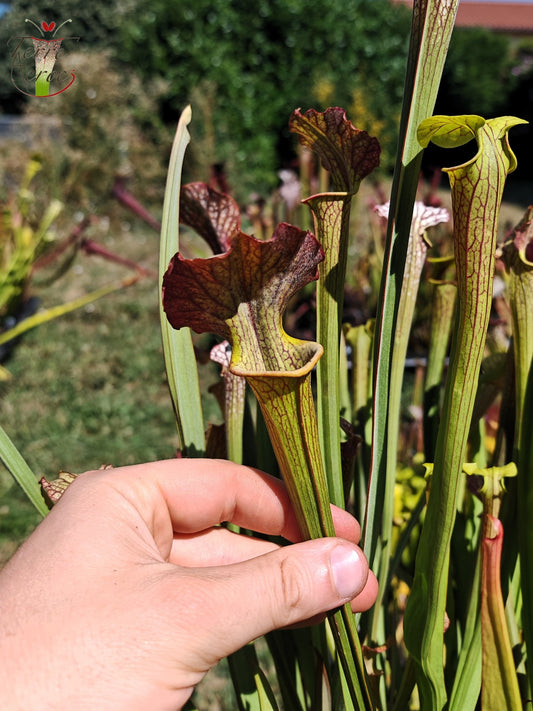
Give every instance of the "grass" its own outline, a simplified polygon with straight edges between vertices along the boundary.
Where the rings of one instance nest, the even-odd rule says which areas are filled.
[[[29,332],[18,343],[6,365],[13,378],[0,385],[0,415],[2,424],[37,476],[54,479],[60,470],[80,472],[107,464],[119,466],[175,456],[178,442],[171,403],[167,389],[160,337],[156,278],[148,276],[136,284]],[[40,297],[44,306],[51,306],[126,276],[125,268],[97,257],[79,254],[72,268],[51,286],[46,286],[42,277],[37,278],[31,292]],[[39,520],[16,487],[11,485],[7,472],[2,472],[0,480],[0,564],[7,559],[17,544],[26,537]],[[141,226],[134,229],[122,229],[105,240],[108,248],[139,262],[149,269],[157,270],[158,236]],[[217,418],[215,398],[207,395],[206,408],[211,420]],[[204,365],[203,378],[211,379],[215,371]]]

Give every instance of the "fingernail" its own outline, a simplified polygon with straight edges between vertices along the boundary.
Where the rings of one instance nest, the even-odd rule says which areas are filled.
[[[330,557],[333,581],[338,593],[340,597],[351,599],[362,590],[365,580],[365,574],[366,570],[359,553],[352,547],[345,545],[337,545],[331,552]]]

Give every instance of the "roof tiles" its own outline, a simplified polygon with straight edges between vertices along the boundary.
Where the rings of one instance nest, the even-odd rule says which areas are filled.
[[[484,2],[476,0],[469,2],[460,2],[457,15],[456,26],[465,27],[482,27],[505,32],[525,34],[533,34],[533,4],[522,2],[499,3],[495,2]],[[394,1],[412,5],[412,0],[394,0]]]

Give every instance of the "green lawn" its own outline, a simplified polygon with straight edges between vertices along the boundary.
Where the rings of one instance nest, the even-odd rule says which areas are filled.
[[[27,333],[15,348],[12,356],[5,364],[13,378],[0,385],[0,411],[1,423],[37,476],[55,477],[60,470],[79,472],[106,464],[118,466],[174,456],[178,445],[173,412],[167,388],[161,345],[156,277],[150,275],[133,285]],[[126,268],[94,256],[90,257],[79,254],[72,268],[51,286],[45,286],[39,274],[32,291],[42,299],[43,306],[52,306],[128,275]],[[4,471],[0,475],[0,565],[12,551],[14,546],[26,536],[38,520],[16,486],[10,486],[10,476]],[[157,270],[158,236],[141,226],[131,230],[119,230],[117,235],[106,239],[107,248],[140,262],[147,268]],[[206,409],[211,420],[218,415],[214,399],[207,395]],[[202,378],[216,377],[215,367],[202,366]]]

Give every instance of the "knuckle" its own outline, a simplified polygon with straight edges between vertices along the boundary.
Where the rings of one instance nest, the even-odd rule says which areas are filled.
[[[305,606],[310,584],[308,573],[302,563],[293,557],[288,557],[283,559],[280,565],[281,582],[283,606],[289,621]]]

